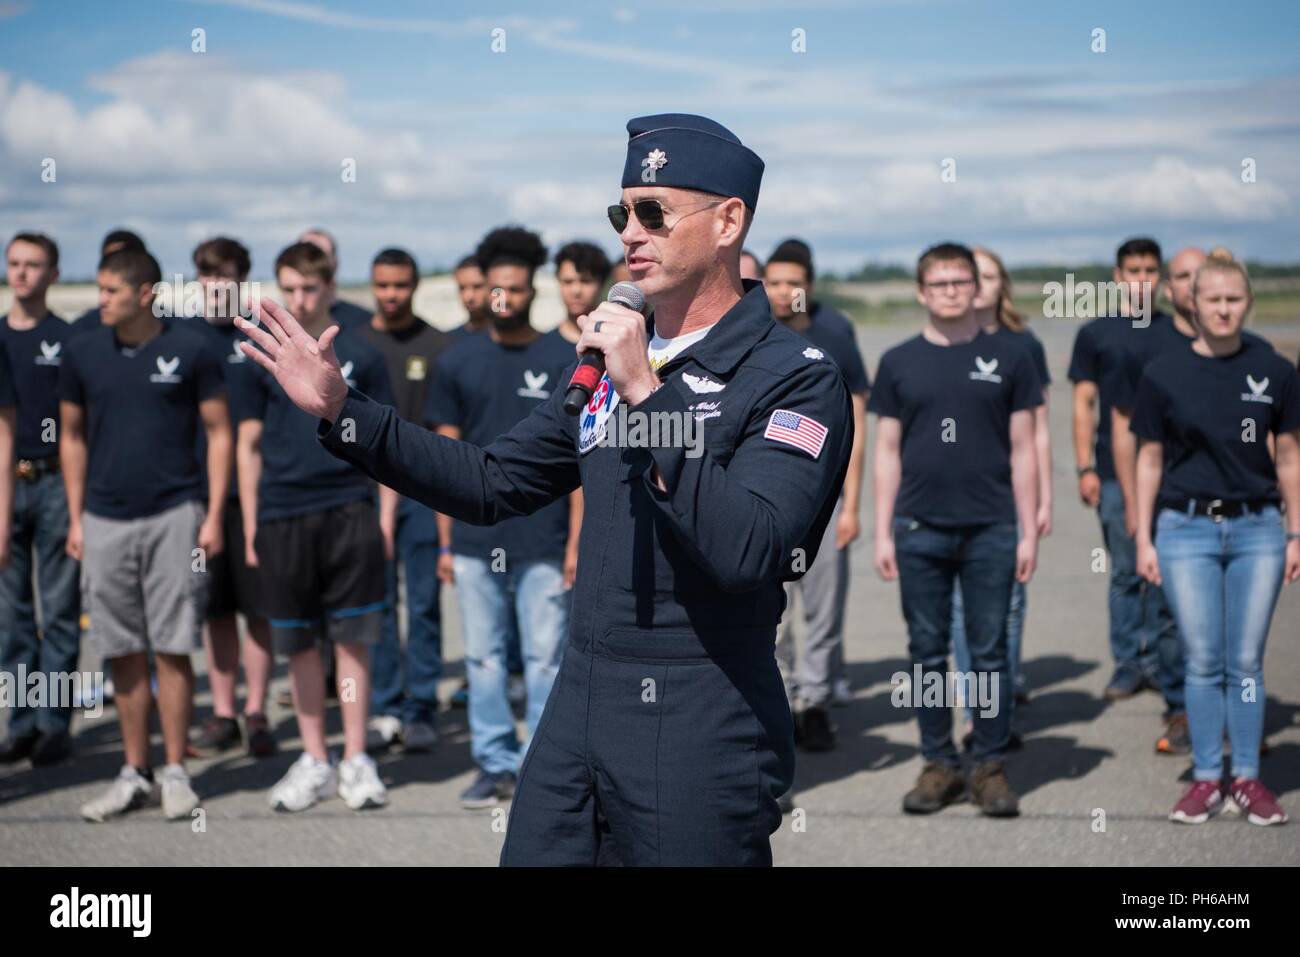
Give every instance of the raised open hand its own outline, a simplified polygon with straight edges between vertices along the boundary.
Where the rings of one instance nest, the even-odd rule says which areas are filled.
[[[270,372],[290,399],[305,412],[332,422],[337,419],[347,395],[347,387],[331,343],[340,331],[338,325],[330,325],[317,340],[309,335],[286,309],[268,297],[253,305],[253,313],[260,326],[241,318],[235,324],[249,336],[250,341],[239,344],[244,354]]]

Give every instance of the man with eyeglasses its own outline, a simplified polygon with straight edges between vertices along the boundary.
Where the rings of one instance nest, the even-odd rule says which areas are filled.
[[[1003,759],[1009,745],[1011,708],[1006,620],[1014,581],[1028,582],[1035,568],[1037,547],[1037,485],[1033,409],[1043,401],[1043,389],[1028,349],[1016,340],[983,332],[974,311],[979,272],[973,253],[966,246],[944,242],[924,252],[917,265],[918,299],[929,317],[921,333],[883,354],[867,408],[878,415],[875,473],[876,568],[884,581],[898,579],[912,665],[911,700],[919,722],[924,766],[915,787],[902,799],[905,813],[932,813],[959,799],[968,788],[951,732],[956,679],[978,692],[980,708],[973,709],[971,798],[984,815],[1006,817],[1018,814],[1018,799],[1006,776]],[[964,618],[973,671],[965,676],[947,673],[954,582],[959,579],[964,597]]]
[[[739,258],[758,198],[763,161],[726,128],[701,116],[670,114],[631,119],[621,202],[609,210],[633,278],[654,310],[651,318],[607,302],[584,317],[577,351],[600,351],[607,371],[576,418],[564,413],[565,389],[557,389],[520,424],[482,448],[426,432],[341,382],[329,329],[316,341],[282,307],[266,302],[260,327],[244,324],[260,349],[248,349],[302,408],[321,417],[320,433],[326,448],[439,511],[479,525],[535,511],[581,486],[586,500],[569,639],[556,681],[521,769],[501,862],[510,865],[770,865],[770,835],[782,820],[777,799],[793,782],[793,725],[772,648],[784,605],[783,581],[797,579],[812,564],[846,473],[853,435],[851,399],[834,364],[806,341],[774,321],[762,285],[739,277]],[[647,420],[676,432],[679,441],[649,442]],[[703,428],[703,442],[683,443],[688,416]]]

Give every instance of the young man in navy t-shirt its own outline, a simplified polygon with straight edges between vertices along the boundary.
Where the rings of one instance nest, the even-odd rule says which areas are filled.
[[[250,754],[263,758],[276,752],[277,745],[265,713],[266,694],[273,666],[269,628],[260,589],[260,572],[247,564],[238,485],[232,456],[232,471],[223,524],[225,550],[209,563],[209,585],[206,611],[208,670],[213,699],[213,715],[206,720],[191,743],[195,753],[209,758],[245,743]],[[232,404],[241,393],[237,379],[253,366],[238,346],[246,337],[232,324],[244,304],[240,284],[246,282],[252,264],[249,252],[241,243],[223,236],[201,242],[191,254],[198,281],[204,290],[204,314],[185,318],[185,324],[201,334],[227,379]],[[241,652],[237,613],[245,616],[250,640],[241,648],[247,687],[243,737],[237,720],[236,688]],[[206,443],[200,434],[197,455],[205,462]],[[232,408],[232,419],[238,420],[238,412]]]
[[[369,322],[371,315],[367,310],[349,301],[340,299],[334,291],[329,308],[329,314],[332,321],[344,329],[363,326]],[[335,277],[338,273],[337,242],[331,233],[321,228],[314,228],[306,231],[300,236],[298,241],[310,243],[317,246],[325,253]]]
[[[117,229],[106,234],[101,243],[100,255],[101,259],[114,252],[125,249],[141,252],[147,251],[144,241],[135,233],[129,230]],[[99,306],[85,312],[70,323],[74,332],[79,333],[93,330],[102,326]]]
[[[82,562],[82,596],[89,623],[89,636],[111,668],[126,763],[107,793],[81,807],[84,819],[100,822],[153,801],[156,787],[149,760],[150,651],[157,668],[158,700],[167,764],[160,774],[162,807],[167,818],[187,818],[199,803],[184,768],[194,680],[189,656],[200,646],[207,580],[206,563],[223,549],[222,522],[230,471],[231,435],[225,385],[220,368],[201,337],[180,320],[157,317],[154,288],[162,279],[157,262],[147,253],[123,249],[104,258],[97,273],[102,327],[73,337],[66,347],[59,380],[61,426],[60,455],[69,512],[67,551]],[[204,512],[201,467],[194,450],[199,430],[207,434],[208,499]]]
[[[460,797],[464,808],[488,807],[510,796],[529,740],[518,741],[507,692],[506,641],[512,617],[516,621],[522,647],[527,691],[526,722],[528,739],[534,733],[557,671],[568,624],[572,570],[566,575],[565,558],[570,533],[568,497],[526,515],[507,519],[492,526],[476,526],[440,517],[443,549],[450,554],[464,635],[472,754],[480,773]],[[482,241],[476,253],[488,282],[492,324],[485,334],[464,337],[440,358],[429,395],[426,418],[442,435],[479,445],[488,444],[529,416],[556,389],[568,385],[563,373],[576,363],[574,348],[556,333],[540,334],[530,324],[534,271],[546,262],[546,249],[536,235],[520,228],[495,230]]]
[[[1114,433],[1114,403],[1126,393],[1133,369],[1142,367],[1135,355],[1157,339],[1165,342],[1190,335],[1190,327],[1153,307],[1162,286],[1161,244],[1141,237],[1123,242],[1115,254],[1114,280],[1121,294],[1118,313],[1093,320],[1079,330],[1070,359],[1070,381],[1074,383],[1074,440],[1080,497],[1100,515],[1102,539],[1110,556],[1110,650],[1116,667],[1104,693],[1111,700],[1121,700],[1150,687],[1165,688],[1167,728],[1160,740],[1175,752],[1187,753],[1178,739],[1187,739],[1178,726],[1183,710],[1182,674],[1176,626],[1159,588],[1148,583],[1138,573],[1131,488],[1134,457],[1130,436]],[[1093,428],[1096,432],[1096,450],[1092,446]],[[1114,453],[1114,441],[1119,442],[1119,456]],[[1093,423],[1093,406],[1097,411],[1096,427]]]
[[[79,564],[67,554],[68,509],[58,458],[58,375],[65,345],[72,334],[71,326],[46,308],[47,289],[58,279],[58,248],[46,235],[20,232],[6,247],[7,278],[15,296],[8,317],[0,317],[0,341],[7,355],[17,404],[16,469],[4,466],[0,481],[13,488],[12,535],[6,520],[0,548],[8,547],[9,563],[0,574],[0,669],[12,675],[22,666],[28,674],[64,675],[76,669],[80,640]],[[7,741],[0,743],[0,764],[30,756],[33,765],[51,764],[70,753],[70,702],[42,707],[16,706],[10,716]],[[35,599],[39,598],[41,629],[37,629]],[[33,585],[33,570],[37,570],[38,594]],[[9,509],[0,503],[4,519],[9,519]]]
[[[261,570],[261,584],[275,652],[288,657],[293,703],[305,752],[268,794],[273,809],[298,812],[337,792],[353,810],[383,806],[388,798],[373,761],[365,751],[370,692],[370,647],[379,641],[385,607],[385,561],[391,560],[397,496],[381,486],[377,514],[373,484],[363,473],[329,454],[316,439],[316,420],[299,410],[261,367],[252,365],[237,379],[240,393],[233,404],[239,417],[237,455],[247,563]],[[302,241],[284,249],[276,260],[276,279],[287,306],[310,336],[317,337],[333,325],[330,315],[335,276],[329,259],[317,245]],[[393,398],[383,357],[354,331],[340,331],[333,342],[345,381],[390,406]],[[326,639],[333,643],[345,742],[343,758],[336,771],[327,749],[324,715],[325,675],[319,644]]]
[[[870,383],[850,321],[841,312],[812,298],[815,275],[810,248],[800,240],[790,239],[780,243],[768,259],[762,277],[775,318],[810,341],[811,350],[825,354],[836,364],[849,390],[854,410],[854,443],[842,494],[825,532],[817,561],[799,581],[786,584],[787,611],[793,608],[795,592],[801,594],[807,634],[796,676],[792,615],[788,615],[777,642],[777,659],[782,663],[792,707],[803,704],[796,716],[796,741],[807,751],[829,751],[836,745],[828,708],[836,699],[847,700],[849,693],[843,654],[843,628],[849,581],[849,546],[860,536],[860,504],[867,434],[866,407]]]
[[[971,795],[982,812],[993,817],[1018,814],[1018,801],[1002,766],[1010,735],[1007,620],[1013,582],[1030,580],[1037,560],[1037,472],[1034,439],[1034,408],[1043,401],[1041,384],[1030,353],[1019,341],[983,332],[973,308],[979,273],[973,253],[965,246],[945,242],[923,253],[918,265],[918,299],[930,316],[921,334],[884,353],[868,406],[879,418],[875,463],[876,501],[876,567],[885,580],[899,579],[913,669],[910,692],[919,723],[925,768],[902,804],[909,813],[931,813],[958,799],[966,788],[952,734],[953,681],[964,680],[968,704],[978,683],[978,707],[973,707]],[[947,675],[954,580],[962,584],[967,641],[974,671],[964,677]]]
[[[437,686],[443,672],[440,583],[437,572],[439,540],[436,516],[430,508],[403,496],[399,501],[395,534],[396,559],[387,565],[387,607],[381,641],[371,649],[372,705],[367,747],[384,750],[400,740],[405,751],[427,751],[436,745]],[[421,423],[436,360],[455,340],[414,314],[412,303],[420,281],[416,260],[405,250],[390,248],[381,251],[371,263],[371,288],[378,309],[368,324],[358,327],[359,334],[384,356],[399,416],[409,421]],[[397,616],[399,565],[406,595],[406,643],[400,641]]]

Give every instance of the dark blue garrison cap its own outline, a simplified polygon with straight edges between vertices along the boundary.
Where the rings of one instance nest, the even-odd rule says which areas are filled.
[[[705,117],[688,114],[661,114],[631,119],[628,123],[629,142],[622,182],[623,188],[650,185],[694,189],[728,197],[740,197],[752,212],[756,207],[764,165],[760,157],[723,126]]]

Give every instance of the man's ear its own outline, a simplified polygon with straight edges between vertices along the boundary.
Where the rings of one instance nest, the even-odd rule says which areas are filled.
[[[737,197],[730,197],[718,206],[721,213],[721,237],[726,245],[742,245],[746,234],[746,224],[747,208],[742,200]]]

